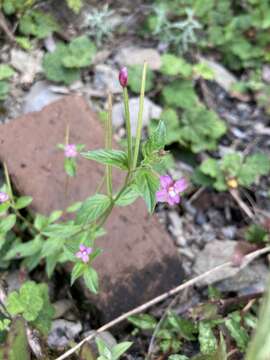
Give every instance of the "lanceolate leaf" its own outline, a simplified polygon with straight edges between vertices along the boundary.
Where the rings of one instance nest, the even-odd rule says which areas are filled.
[[[106,195],[100,194],[96,194],[85,201],[78,212],[76,219],[76,223],[79,224],[90,222],[97,220],[106,210],[110,205],[111,203],[111,199]]]
[[[158,126],[157,127],[153,132],[150,137],[145,143],[142,150],[143,152],[144,157],[150,156],[155,152],[164,148],[166,141],[166,129],[163,121],[160,121]]]
[[[82,152],[81,155],[87,159],[93,160],[99,163],[107,165],[110,165],[126,170],[128,169],[128,162],[127,155],[124,151],[118,150],[111,150],[101,149],[99,150],[95,150],[87,152]]]
[[[148,171],[144,170],[140,170],[136,175],[136,179],[135,179],[138,189],[138,190],[145,201],[149,212],[153,212],[156,202],[156,190],[157,192],[159,186],[159,182],[156,176],[152,173]]]
[[[98,291],[98,286],[99,288],[98,281],[98,275],[96,271],[91,267],[88,267],[84,272],[83,277],[86,285],[89,290],[96,294]]]

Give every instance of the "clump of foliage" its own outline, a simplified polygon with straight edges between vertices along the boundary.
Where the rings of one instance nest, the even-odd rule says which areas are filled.
[[[0,101],[5,100],[6,97],[9,91],[9,87],[8,80],[13,76],[15,72],[14,71],[9,65],[5,64],[1,64],[0,67]]]
[[[123,354],[129,349],[132,344],[131,342],[123,342],[118,344],[111,348],[100,338],[96,338],[96,343],[98,348],[99,356],[96,360],[116,360],[120,359]]]
[[[140,93],[140,84],[139,80],[141,75],[142,70],[142,66],[138,65],[133,65],[135,66],[130,66],[128,69],[129,76],[129,80],[128,84],[131,91],[137,94]],[[147,92],[153,89],[154,83],[154,74],[152,70],[149,70],[148,73],[147,80],[146,78],[145,91]]]
[[[44,56],[43,63],[43,67],[47,78],[55,82],[62,82],[68,85],[80,78],[80,69],[86,67],[90,65],[96,52],[96,48],[94,44],[85,36],[81,36],[74,39],[68,44],[59,43],[53,53],[49,53]]]
[[[153,10],[151,14],[147,19],[146,24],[146,28],[147,32],[149,32],[161,42],[166,44],[176,49],[177,52],[184,52],[188,50],[189,46],[197,42],[196,30],[200,29],[201,25],[198,21],[194,16],[194,12],[190,7],[186,7],[184,11],[181,14],[181,18],[176,20],[170,20],[170,7],[167,3],[163,2],[153,6]]]
[[[268,156],[261,153],[250,155],[244,158],[240,153],[228,153],[220,161],[213,158],[208,158],[200,165],[199,170],[202,174],[207,176],[209,182],[217,191],[225,191],[231,188],[236,188],[239,186],[248,187],[252,185],[260,176],[269,174],[270,166]],[[198,174],[197,174],[195,178],[196,179]]]
[[[85,15],[85,19],[84,21],[83,28],[88,36],[94,40],[98,47],[100,46],[105,39],[110,38],[115,27],[115,24],[110,20],[115,11],[109,9],[108,3],[100,9],[96,9],[94,8],[89,12]]]
[[[51,327],[51,323],[54,313],[54,309],[50,302],[48,292],[48,286],[45,284],[38,284],[32,281],[27,281],[29,282],[24,283],[18,292],[17,291],[11,292],[8,296],[6,304],[6,308],[9,314],[13,316],[21,315],[30,325],[39,330],[42,334],[47,335]]]

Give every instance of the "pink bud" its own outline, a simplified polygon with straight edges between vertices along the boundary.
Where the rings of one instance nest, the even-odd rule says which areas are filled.
[[[127,86],[128,78],[128,71],[126,67],[123,67],[119,72],[119,80],[120,84],[123,88]]]

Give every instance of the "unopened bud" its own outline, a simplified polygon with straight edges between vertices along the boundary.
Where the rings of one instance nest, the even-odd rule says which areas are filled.
[[[128,78],[128,71],[126,67],[123,67],[119,72],[119,80],[120,84],[123,88],[127,86]]]

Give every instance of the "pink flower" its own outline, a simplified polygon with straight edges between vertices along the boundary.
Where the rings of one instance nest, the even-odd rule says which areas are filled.
[[[126,67],[125,67],[121,68],[121,69],[119,73],[119,80],[120,84],[123,88],[127,86],[128,78],[128,71]]]
[[[74,144],[67,144],[65,147],[64,151],[65,153],[65,157],[70,158],[75,158],[78,154],[76,147],[76,145]]]
[[[164,175],[166,176],[160,176],[160,188],[158,192],[157,190],[156,196],[156,200],[159,202],[166,202],[170,205],[178,204],[180,201],[180,193],[184,192],[187,188],[188,187],[188,183],[186,179],[184,178],[175,181],[168,175]]]
[[[0,204],[8,201],[9,199],[9,195],[8,194],[4,192],[0,192]]]
[[[79,248],[80,250],[76,253],[76,257],[80,259],[85,263],[87,263],[89,260],[89,256],[92,252],[92,248],[88,247],[84,246],[86,245],[81,244]]]

